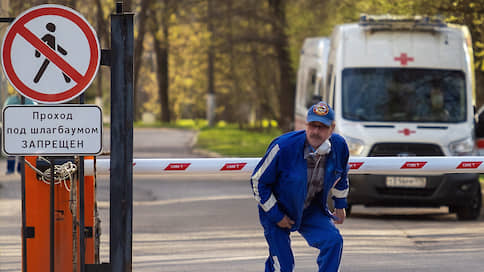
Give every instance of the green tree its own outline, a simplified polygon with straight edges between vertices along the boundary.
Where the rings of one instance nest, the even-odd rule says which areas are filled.
[[[169,121],[181,118],[206,118],[206,94],[213,89],[217,103],[215,110],[216,119],[237,122],[241,128],[250,122],[260,123],[262,119],[277,119],[282,130],[289,130],[293,121],[294,96],[296,76],[301,46],[306,37],[330,36],[334,25],[358,21],[360,14],[441,15],[450,23],[465,24],[470,30],[473,44],[476,75],[477,105],[484,104],[484,35],[482,27],[484,18],[484,0],[439,0],[435,1],[413,0],[408,1],[400,0],[266,0],[125,0],[125,10],[135,12],[135,118],[140,121],[142,112],[152,112],[160,120]],[[110,48],[109,17],[115,10],[115,0],[62,0],[52,1],[24,0],[20,1],[10,1],[8,16],[15,16],[27,9],[40,4],[53,3],[69,6],[79,11],[96,29],[102,48]],[[104,108],[108,110],[110,93],[107,67],[101,67],[97,79],[85,93],[88,104],[96,99],[104,101]]]

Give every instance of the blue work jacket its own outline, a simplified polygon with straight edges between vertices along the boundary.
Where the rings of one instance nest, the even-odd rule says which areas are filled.
[[[302,130],[284,134],[273,140],[269,146],[266,153],[256,167],[251,177],[252,190],[255,198],[258,202],[260,219],[263,225],[269,223],[276,224],[287,214],[295,223],[291,231],[297,230],[301,223],[307,191],[307,161],[304,157],[304,144],[306,140],[306,132]],[[349,154],[348,147],[343,137],[334,133],[330,136],[331,150],[326,156],[323,191],[320,198],[321,211],[328,216],[333,217],[327,206],[327,200],[330,189],[332,191],[335,208],[347,208],[346,198],[348,193],[348,164]]]

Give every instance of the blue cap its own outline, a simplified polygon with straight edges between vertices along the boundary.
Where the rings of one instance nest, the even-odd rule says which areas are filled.
[[[307,116],[307,122],[318,122],[322,123],[327,126],[331,126],[334,120],[334,112],[329,105],[325,102],[322,101],[312,106],[311,107],[308,111]]]

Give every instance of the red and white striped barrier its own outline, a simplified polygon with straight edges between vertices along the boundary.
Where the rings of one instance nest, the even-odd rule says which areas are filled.
[[[433,175],[447,173],[484,173],[484,157],[474,156],[470,157],[351,157],[349,161],[350,167],[349,174],[415,174],[424,175],[428,174]],[[254,169],[261,158],[183,158],[179,159],[133,159],[133,174],[188,173],[251,173]],[[97,174],[109,174],[109,159],[96,159],[96,168]],[[94,175],[94,160],[85,160],[85,175]]]
[[[484,173],[484,157],[475,156],[473,157],[358,157],[350,158],[350,174],[421,174],[428,175],[451,173]]]
[[[133,174],[144,174],[189,173],[235,173],[252,172],[261,158],[188,158],[184,159],[133,159]],[[109,174],[110,168],[110,163],[109,159],[96,159],[96,174]],[[85,175],[94,175],[94,160],[85,160]]]

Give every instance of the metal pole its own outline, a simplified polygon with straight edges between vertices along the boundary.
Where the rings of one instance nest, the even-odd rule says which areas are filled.
[[[85,234],[85,211],[84,213],[85,207],[85,195],[84,164],[84,156],[80,156],[79,175],[79,240],[80,268],[80,272],[85,272],[85,242],[84,238]],[[84,104],[84,94],[80,94],[80,104]]]
[[[22,271],[25,272],[27,271],[27,245],[26,228],[27,230],[26,221],[26,201],[25,197],[26,193],[26,189],[25,168],[25,157],[21,155],[20,163],[21,161],[21,182],[22,214]],[[21,104],[25,104],[25,97],[21,96]]]
[[[55,192],[54,171],[54,160],[53,158],[49,158],[51,172],[50,183],[50,271],[53,272],[55,271],[54,267],[55,263],[55,208]]]
[[[111,15],[111,131],[111,147],[110,158],[111,162],[110,183],[110,260],[112,271],[121,272],[132,272],[132,244],[133,178],[132,166],[133,156],[133,110],[134,106],[133,83],[133,56],[134,42],[133,21],[134,15],[123,13],[122,3],[116,3],[116,14]]]
[[[79,175],[79,232],[79,240],[80,268],[80,272],[85,272],[85,206],[84,208],[85,202],[85,195],[84,190],[85,192],[84,169],[84,156],[80,156]]]
[[[26,188],[25,171],[25,157],[22,156],[21,163],[22,163],[21,168],[21,183],[22,213],[22,271],[25,272],[27,271],[27,251],[26,224],[26,201],[25,197],[26,193],[25,186]]]

